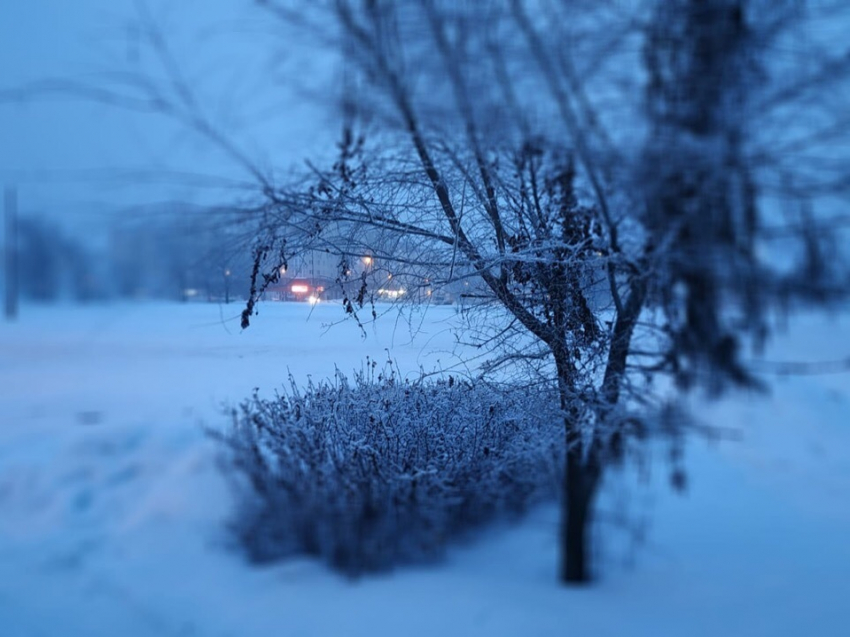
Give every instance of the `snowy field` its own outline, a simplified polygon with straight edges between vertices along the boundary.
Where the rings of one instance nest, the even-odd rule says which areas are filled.
[[[445,562],[351,582],[306,559],[258,569],[248,566],[228,547],[224,523],[231,509],[230,491],[217,466],[215,449],[202,427],[226,427],[222,406],[239,402],[257,388],[268,396],[292,374],[298,381],[361,368],[367,355],[383,362],[390,354],[404,374],[457,365],[452,308],[438,307],[412,320],[383,317],[380,335],[368,328],[365,339],[351,323],[326,328],[342,314],[336,305],[265,304],[248,331],[238,329],[238,306],[141,304],[78,308],[24,307],[17,324],[0,324],[0,636],[5,637],[231,637],[384,635],[459,636],[803,636],[830,637],[850,633],[850,375],[774,377],[771,397],[737,396],[720,404],[695,406],[704,421],[740,432],[741,441],[716,443],[693,439],[687,447],[688,489],[684,496],[669,492],[663,457],[654,465],[648,486],[629,475],[612,479],[607,500],[614,503],[625,492],[632,522],[648,522],[637,548],[611,514],[603,513],[598,526],[602,578],[588,590],[568,590],[555,585],[555,508],[542,508],[520,524],[492,528],[473,544],[453,549]],[[832,360],[850,355],[850,321],[800,318],[768,353],[773,359]]]

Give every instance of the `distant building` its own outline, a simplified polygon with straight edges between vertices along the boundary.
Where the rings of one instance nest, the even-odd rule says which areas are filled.
[[[342,297],[342,289],[337,281],[340,276],[340,260],[338,256],[323,251],[313,250],[299,255],[288,262],[286,267],[281,269],[281,273],[279,281],[268,286],[264,295],[265,300],[278,301],[307,301],[330,300]]]

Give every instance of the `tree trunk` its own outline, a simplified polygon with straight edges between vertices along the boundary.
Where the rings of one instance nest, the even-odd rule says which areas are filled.
[[[580,446],[573,445],[567,453],[560,539],[560,580],[566,584],[582,584],[590,582],[592,578],[591,557],[591,537],[592,507],[597,488],[598,480],[593,471],[584,463]]]
[[[553,348],[559,380],[559,390],[561,406],[564,415],[566,454],[561,512],[561,525],[559,537],[559,579],[566,584],[586,584],[592,580],[590,526],[592,518],[592,506],[601,473],[598,450],[591,444],[590,449],[581,434],[580,408],[575,405],[574,383],[575,371],[566,348]]]

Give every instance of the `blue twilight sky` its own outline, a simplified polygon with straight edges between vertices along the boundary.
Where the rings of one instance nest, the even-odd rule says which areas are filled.
[[[0,99],[0,183],[18,185],[22,209],[71,218],[75,214],[161,200],[215,200],[229,193],[165,175],[176,173],[246,179],[245,169],[191,131],[158,115],[130,112],[99,103],[53,94],[27,99]],[[305,46],[305,40],[275,24],[249,0],[148,0],[143,4],[165,37],[206,118],[262,170],[285,170],[336,136],[331,105],[316,98],[319,88],[334,74],[328,53]],[[0,5],[0,92],[54,79],[81,81],[114,89],[104,73],[127,72],[165,79],[163,65],[140,35],[144,21],[134,0],[1,0]]]

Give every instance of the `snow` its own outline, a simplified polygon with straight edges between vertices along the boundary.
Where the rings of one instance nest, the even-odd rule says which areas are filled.
[[[602,576],[589,590],[569,590],[555,585],[557,510],[543,506],[522,523],[491,528],[478,541],[453,549],[444,563],[350,581],[304,558],[262,568],[249,567],[230,546],[224,523],[231,511],[231,494],[216,464],[216,449],[202,428],[228,426],[222,407],[247,397],[255,387],[268,396],[291,374],[301,380],[360,368],[367,355],[382,363],[391,354],[403,374],[458,366],[454,309],[440,306],[405,319],[388,313],[364,338],[351,322],[327,328],[343,316],[339,305],[263,304],[250,330],[238,329],[238,305],[121,304],[85,307],[24,307],[17,324],[0,324],[0,635],[11,637],[73,637],[175,635],[254,637],[273,635],[613,635],[835,636],[848,634],[845,605],[850,583],[850,418],[850,377],[846,374],[775,378],[770,397],[739,395],[716,404],[694,403],[702,420],[740,432],[740,442],[690,440],[686,453],[689,487],[683,496],[667,488],[663,449],[658,449],[648,485],[629,472],[612,478],[598,526]],[[800,317],[768,353],[772,359],[832,360],[849,354],[850,321]],[[646,540],[634,548],[627,533],[611,521],[612,505],[623,492],[633,521],[647,521]]]

